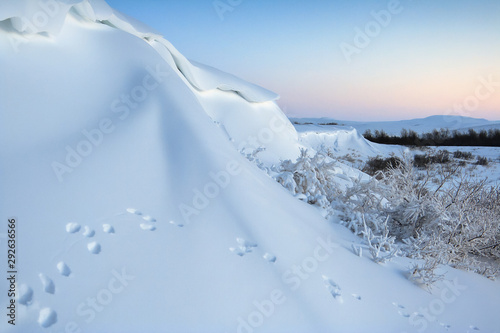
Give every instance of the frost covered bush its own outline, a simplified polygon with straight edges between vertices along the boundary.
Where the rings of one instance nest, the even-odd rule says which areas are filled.
[[[381,207],[380,202],[385,199],[373,193],[370,188],[362,185],[360,179],[356,180],[358,186],[350,186],[344,194],[338,187],[339,179],[345,180],[343,175],[339,173],[336,163],[320,151],[313,156],[309,156],[307,150],[302,150],[299,158],[294,162],[287,160],[282,162],[279,166],[274,168],[274,178],[283,186],[295,195],[306,199],[308,203],[321,207],[330,215],[334,209],[348,211],[350,216],[355,216],[350,221],[350,227],[356,234],[364,239],[368,247],[372,260],[378,263],[385,263],[398,255],[399,249],[395,243],[396,238],[391,235],[387,218],[382,218],[376,214]],[[401,161],[396,158],[389,160],[396,165]],[[373,211],[364,210],[364,206],[371,207]],[[361,249],[356,249],[357,253],[361,255]]]
[[[436,273],[436,269],[438,268],[440,263],[439,260],[434,259],[430,258],[422,264],[417,263],[412,265],[409,270],[409,274],[408,278],[413,282],[418,285],[422,285],[428,288],[432,287],[433,284],[439,281],[443,280],[444,276]]]
[[[490,278],[495,278],[500,264],[500,188],[488,185],[487,180],[476,180],[458,165],[436,164],[424,171],[416,169],[411,158],[404,156],[388,167],[375,173],[375,178],[343,179],[351,185],[340,191],[339,179],[347,177],[340,172],[336,162],[321,152],[311,156],[303,149],[299,158],[294,162],[287,160],[270,169],[264,168],[273,178],[297,197],[326,211],[325,216],[338,215],[344,225],[365,241],[374,262],[383,263],[398,255],[422,260],[423,264],[418,264],[410,269],[410,279],[428,286],[441,278],[434,271],[441,263],[482,274]],[[361,248],[352,248],[357,255],[361,255]],[[259,164],[254,154],[247,156]]]
[[[295,163],[290,160],[285,160],[278,166],[274,168],[275,175],[274,179],[295,195],[299,195],[305,198],[308,203],[316,205],[327,210],[330,210],[330,203],[337,197],[339,192],[334,181],[335,175],[335,163],[322,153],[317,153],[311,157],[308,154],[307,150],[302,149],[301,154]]]
[[[375,192],[389,201],[381,210],[380,214],[390,216],[390,233],[405,244],[404,251],[407,256],[450,265],[459,268],[473,271],[494,278],[500,260],[500,188],[488,186],[486,180],[476,180],[466,174],[461,167],[449,168],[444,167],[428,170],[426,177],[418,177],[407,157],[401,166],[381,173],[380,182],[383,186],[376,187]]]
[[[387,218],[383,224],[383,228],[382,232],[378,232],[375,234],[372,229],[367,226],[364,215],[362,215],[364,230],[362,231],[363,237],[367,241],[368,248],[374,262],[379,263],[384,263],[390,260],[398,255],[399,249],[394,245],[395,237],[389,235],[388,218]]]

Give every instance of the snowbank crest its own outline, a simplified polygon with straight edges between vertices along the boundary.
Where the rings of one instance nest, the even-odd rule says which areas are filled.
[[[275,93],[240,79],[234,76],[204,65],[191,63],[169,42],[158,33],[148,26],[113,9],[103,0],[5,0],[0,3],[0,22],[5,21],[16,32],[20,34],[46,34],[54,36],[60,33],[64,26],[67,15],[76,15],[86,20],[118,29],[138,37],[152,45],[171,67],[177,70],[184,76],[188,83],[198,90],[205,91],[217,89],[225,91],[234,91],[249,102],[262,102],[273,101],[279,98]]]

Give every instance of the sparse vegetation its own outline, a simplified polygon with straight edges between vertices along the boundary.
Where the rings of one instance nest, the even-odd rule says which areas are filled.
[[[491,146],[500,147],[500,129],[481,130],[479,133],[472,129],[466,132],[452,131],[445,129],[435,130],[429,133],[418,134],[412,130],[402,129],[400,136],[389,135],[383,130],[377,130],[373,133],[368,129],[363,135],[366,139],[376,143],[387,144],[393,144],[409,146]]]
[[[450,152],[446,150],[439,150],[434,154],[433,154],[430,156],[432,163],[441,164],[449,163],[450,161]]]
[[[436,151],[432,151],[424,155],[418,154],[415,155],[413,159],[413,165],[420,168],[424,168],[428,166],[430,164],[445,164],[450,162],[450,155],[449,151],[445,150],[440,150]]]
[[[475,164],[477,165],[486,166],[490,163],[489,162],[487,158],[486,157],[478,156],[477,155],[477,160]]]
[[[398,157],[394,157],[394,156],[388,158],[384,158],[377,156],[377,157],[369,159],[362,171],[363,171],[371,175],[375,175],[377,172],[381,171],[385,171],[389,169],[390,168],[395,168],[399,167],[402,162]]]
[[[379,172],[377,181],[366,183],[358,183],[348,191],[344,200],[348,204],[349,210],[357,210],[371,216],[371,220],[379,223],[389,216],[389,235],[394,236],[404,244],[402,252],[409,257],[423,259],[428,263],[418,269],[419,275],[423,274],[421,270],[426,267],[436,267],[437,263],[447,264],[462,269],[471,270],[492,278],[496,276],[500,257],[500,188],[488,185],[486,180],[478,180],[467,174],[460,166],[427,168],[425,177],[420,177],[407,156],[398,167]],[[374,197],[388,199],[388,204],[384,205],[381,200],[373,200]],[[363,226],[358,222],[358,228]]]
[[[378,157],[368,161],[366,168],[377,176],[368,181],[352,179],[354,185],[342,191],[337,187],[335,165],[325,154],[319,152],[310,157],[304,149],[296,162],[284,161],[272,170],[267,170],[281,184],[296,196],[309,203],[318,206],[331,214],[335,211],[342,213],[342,223],[365,241],[374,262],[383,263],[398,255],[424,260],[409,269],[409,279],[429,286],[441,278],[434,270],[442,264],[478,273],[494,279],[497,275],[500,262],[500,188],[488,185],[486,180],[477,180],[457,163],[449,164],[449,152],[443,151],[418,157],[427,168],[424,174],[416,168],[417,164],[409,156],[384,158]],[[361,249],[354,248],[358,256]]]
[[[453,157],[457,159],[461,159],[470,160],[474,157],[473,156],[471,152],[465,152],[458,150],[453,153]]]
[[[420,168],[426,168],[431,162],[431,160],[429,156],[428,155],[420,154],[415,154],[413,160],[414,160],[413,163],[415,167]]]

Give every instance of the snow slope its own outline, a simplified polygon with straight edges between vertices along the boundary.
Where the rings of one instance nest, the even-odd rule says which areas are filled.
[[[305,131],[316,130],[319,128],[332,127],[318,124],[336,123],[343,126],[350,126],[356,129],[361,134],[368,130],[374,131],[377,130],[383,130],[390,135],[399,135],[402,129],[412,130],[420,134],[431,132],[435,129],[446,128],[451,130],[466,131],[471,127],[477,131],[484,129],[500,129],[500,121],[489,121],[485,119],[469,118],[471,117],[448,115],[437,115],[424,118],[398,121],[379,121],[369,122],[351,121],[337,120],[330,118],[290,118],[291,122],[298,123],[296,126],[299,131]],[[299,124],[312,123],[305,125]]]
[[[240,154],[240,150],[247,153],[263,145],[266,149],[261,158],[266,164],[297,157],[302,146],[297,133],[274,102],[276,94],[204,65],[191,63],[156,32],[110,8],[103,0],[46,1],[4,1],[0,2],[0,194],[2,270],[7,273],[7,220],[15,218],[17,241],[15,287],[16,298],[15,326],[8,323],[9,317],[2,314],[1,332],[387,332],[444,331],[447,324],[458,333],[478,328],[485,332],[499,331],[500,284],[466,272],[447,269],[447,280],[430,293],[409,282],[404,275],[410,262],[402,258],[384,266],[353,254],[350,245],[361,242],[342,227],[322,218],[316,209],[292,197],[288,192]],[[9,281],[2,279],[0,305],[7,314]],[[36,29],[23,28],[23,23],[32,21]],[[48,17],[46,25],[36,20]]]
[[[328,126],[328,128],[323,127],[316,130],[307,131],[296,125],[300,131],[299,134],[299,141],[306,146],[312,147],[316,150],[330,149],[332,153],[338,156],[342,156],[350,154],[355,154],[361,157],[365,160],[369,157],[373,157],[379,155],[387,156],[393,153],[400,154],[407,150],[401,146],[393,145],[386,145],[374,143],[367,140],[354,128],[345,126]]]

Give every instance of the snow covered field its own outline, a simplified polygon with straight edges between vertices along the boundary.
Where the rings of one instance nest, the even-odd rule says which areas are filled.
[[[390,135],[399,135],[402,129],[412,130],[420,134],[430,132],[435,129],[445,128],[450,130],[465,131],[469,129],[473,129],[477,132],[483,130],[496,129],[500,129],[500,121],[489,121],[485,119],[481,119],[462,116],[450,115],[437,115],[424,118],[398,121],[378,121],[369,122],[353,121],[337,120],[329,118],[290,118],[291,122],[299,126],[301,131],[308,130],[323,129],[326,127],[336,126],[327,124],[336,124],[340,126],[349,126],[355,128],[361,135],[367,130],[375,131],[376,130],[383,130]]]
[[[446,277],[429,291],[407,279],[414,260],[399,257],[385,264],[374,263],[367,250],[357,254],[353,249],[368,248],[367,244],[338,223],[338,218],[324,219],[319,208],[297,199],[263,171],[282,160],[297,160],[303,147],[312,151],[323,143],[332,145],[339,154],[358,150],[364,156],[393,150],[366,142],[355,131],[346,129],[318,136],[297,131],[275,103],[276,94],[202,64],[191,63],[157,32],[109,7],[103,0],[47,1],[0,1],[0,209],[2,222],[0,241],[2,279],[0,284],[1,332],[386,332],[500,332],[500,283],[470,272],[444,267],[439,268]],[[336,162],[333,186],[347,187],[363,174],[355,168]],[[249,160],[258,147],[266,148],[257,155],[261,168]]]
[[[451,154],[456,151],[469,152],[473,155],[473,161],[468,162],[472,173],[479,178],[487,177],[493,183],[500,183],[500,147],[470,147],[466,146],[458,147],[438,147],[410,149],[399,145],[387,145],[379,144],[365,140],[358,129],[383,129],[395,134],[399,134],[403,128],[413,128],[406,125],[417,121],[373,123],[357,123],[356,128],[352,125],[348,126],[334,125],[318,125],[325,124],[324,119],[304,118],[291,118],[299,135],[299,141],[306,146],[312,147],[316,150],[329,149],[341,161],[355,168],[362,169],[368,159],[376,156],[387,157],[392,155],[400,157],[405,154],[423,154],[433,151],[448,150]],[[434,117],[430,117],[425,121],[420,121],[421,127],[426,129],[422,132],[431,132]],[[488,158],[489,162],[487,166],[473,165],[477,156]],[[463,123],[474,124],[477,120],[471,119],[463,119]],[[472,127],[463,127],[465,131]]]

